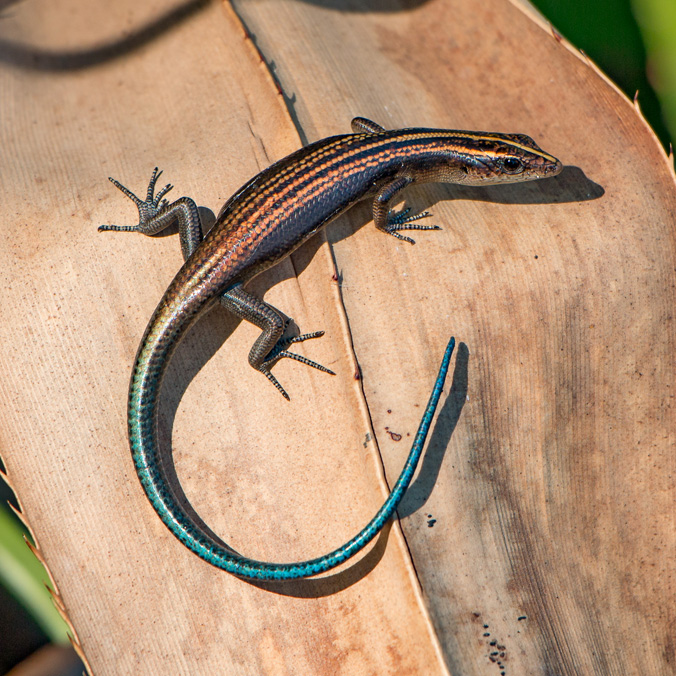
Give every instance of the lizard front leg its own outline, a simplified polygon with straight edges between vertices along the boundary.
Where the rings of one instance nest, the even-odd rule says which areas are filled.
[[[203,239],[201,221],[196,203],[190,197],[182,197],[171,204],[163,197],[174,187],[169,183],[155,195],[155,189],[156,183],[162,172],[155,166],[148,186],[146,199],[142,200],[112,177],[108,178],[117,188],[136,204],[139,214],[139,222],[133,226],[103,225],[99,226],[98,231],[112,231],[137,232],[149,236],[155,235],[169,227],[174,223],[178,222],[181,249],[184,261],[191,255]]]
[[[433,225],[427,227],[414,222],[431,215],[427,210],[416,215],[409,215],[411,208],[404,208],[396,213],[390,209],[390,204],[397,193],[413,183],[413,178],[406,176],[399,176],[379,190],[373,202],[373,216],[376,227],[382,231],[404,241],[415,244],[415,240],[400,233],[399,230],[440,230],[439,226]]]
[[[309,359],[285,349],[292,344],[323,336],[324,332],[320,331],[282,339],[284,331],[289,323],[277,309],[244,290],[239,284],[220,295],[219,300],[224,308],[233,314],[259,327],[263,331],[252,347],[248,357],[250,365],[265,375],[288,401],[289,396],[269,369],[281,358],[290,358],[333,375],[333,371]],[[182,254],[185,261],[192,254],[203,239],[201,222],[196,204],[191,198],[183,197],[170,204],[162,198],[174,187],[169,183],[155,195],[156,183],[162,172],[155,167],[148,186],[146,199],[142,200],[115,179],[109,179],[117,188],[136,204],[139,214],[139,222],[134,226],[100,225],[98,231],[138,232],[151,237],[178,222]]]

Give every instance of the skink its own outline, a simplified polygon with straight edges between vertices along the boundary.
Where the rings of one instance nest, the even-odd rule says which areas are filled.
[[[334,568],[361,550],[393,515],[413,476],[443,387],[454,343],[449,342],[430,398],[405,466],[391,493],[374,518],[353,539],[328,555],[296,563],[275,563],[258,561],[236,554],[196,525],[178,502],[164,474],[158,448],[158,393],[171,355],[189,327],[218,300],[230,312],[262,329],[250,352],[249,364],[267,377],[287,400],[288,394],[270,371],[276,361],[287,356],[329,373],[327,368],[288,350],[291,344],[320,336],[323,331],[284,339],[287,322],[278,310],[244,290],[247,281],[284,258],[335,217],[362,199],[373,198],[373,217],[377,228],[399,239],[413,243],[402,231],[438,229],[417,223],[427,212],[412,216],[406,208],[395,214],[389,208],[395,195],[412,183],[443,182],[476,185],[525,181],[559,174],[563,165],[524,135],[426,129],[387,130],[364,117],[352,120],[352,134],[331,137],[312,143],[269,167],[241,187],[223,206],[212,229],[203,237],[197,205],[185,196],[170,204],[163,198],[172,187],[168,185],[154,194],[159,173],[155,168],[144,201],[116,181],[110,179],[139,209],[139,224],[132,226],[102,225],[99,230],[133,231],[152,236],[178,221],[184,264],[165,292],[145,331],[134,364],[128,400],[128,431],[133,460],[142,486],[161,520],[183,544],[209,563],[240,577],[254,579],[294,579],[312,576]]]

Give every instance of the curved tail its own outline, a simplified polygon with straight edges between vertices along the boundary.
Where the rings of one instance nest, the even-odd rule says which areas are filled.
[[[181,321],[176,321],[177,309],[161,303],[147,329],[136,359],[130,387],[128,417],[130,446],[139,479],[152,505],[169,530],[187,547],[210,564],[244,578],[267,580],[287,580],[309,577],[336,567],[354,555],[373,539],[395,511],[411,481],[422,452],[423,446],[442,391],[455,341],[451,337],[445,352],[434,387],[404,467],[390,495],[372,520],[352,539],[334,551],[315,559],[294,563],[275,563],[258,561],[234,554],[198,528],[180,505],[166,479],[160,462],[157,438],[158,397],[162,379],[172,352],[180,337],[204,310],[207,304],[196,302],[193,313],[186,313],[185,305],[181,309]]]

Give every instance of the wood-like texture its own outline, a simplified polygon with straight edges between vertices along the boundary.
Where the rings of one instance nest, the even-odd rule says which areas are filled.
[[[674,178],[662,151],[634,108],[588,64],[515,6],[501,0],[439,0],[399,5],[242,0],[234,6],[259,48],[262,61],[229,8],[200,4],[71,2],[16,5],[0,25],[1,266],[3,279],[0,411],[0,452],[94,673],[202,674],[665,674],[674,670],[674,429]],[[430,207],[443,232],[420,233],[413,248],[375,231],[363,206],[329,228],[330,250],[320,237],[251,286],[307,330],[326,329],[326,337],[302,346],[302,352],[337,371],[335,379],[289,362],[274,371],[293,398],[289,405],[245,361],[256,331],[215,310],[192,332],[175,357],[163,397],[163,434],[185,494],[205,522],[240,552],[263,559],[290,560],[323,553],[351,536],[386,496],[380,462],[391,482],[401,467],[448,335],[461,340],[449,395],[441,411],[419,476],[402,506],[402,530],[393,526],[360,561],[327,578],[278,586],[255,586],[213,569],[176,543],[149,506],[133,471],[126,440],[125,401],[130,367],[146,321],[181,261],[176,238],[95,232],[98,223],[133,223],[135,208],[104,179],[110,174],[140,193],[155,163],[176,188],[214,211],[245,180],[304,141],[346,131],[357,113],[389,127],[416,125],[528,133],[569,167],[559,178],[538,184],[478,190],[439,187],[411,190],[406,199],[416,210]]]

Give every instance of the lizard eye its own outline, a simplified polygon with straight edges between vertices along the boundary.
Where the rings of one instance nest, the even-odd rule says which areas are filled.
[[[515,157],[507,157],[499,161],[500,166],[506,173],[513,174],[521,173],[524,168],[521,160]]]

